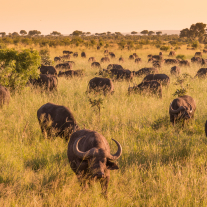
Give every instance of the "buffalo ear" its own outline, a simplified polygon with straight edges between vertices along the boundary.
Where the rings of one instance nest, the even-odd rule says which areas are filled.
[[[108,159],[106,165],[109,170],[114,170],[119,169],[119,168],[116,163],[112,162],[109,160]]]

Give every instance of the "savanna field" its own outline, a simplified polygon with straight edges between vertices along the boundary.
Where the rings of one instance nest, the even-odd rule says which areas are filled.
[[[170,122],[169,113],[169,105],[176,97],[172,95],[181,85],[175,85],[177,77],[171,75],[170,70],[173,65],[163,65],[158,73],[164,73],[170,77],[170,85],[163,88],[162,100],[153,95],[128,94],[128,87],[141,83],[144,77],[134,77],[133,82],[123,81],[114,81],[115,94],[106,96],[94,94],[85,94],[89,80],[98,75],[99,69],[90,67],[92,62],[88,62],[88,58],[93,56],[99,63],[104,54],[104,47],[99,50],[76,47],[60,47],[49,49],[51,58],[62,55],[62,50],[70,50],[78,53],[79,57],[69,59],[76,63],[74,70],[83,69],[86,76],[67,79],[63,77],[58,78],[58,91],[47,92],[40,89],[27,86],[21,91],[12,92],[9,106],[3,106],[0,112],[0,206],[111,206],[207,206],[207,173],[206,168],[207,146],[207,139],[204,132],[204,126],[207,119],[207,88],[206,79],[196,79],[187,78],[183,85],[188,90],[186,94],[193,97],[196,103],[195,119],[183,128],[179,125],[173,127]],[[49,102],[66,106],[71,110],[80,128],[94,130],[105,136],[110,145],[112,155],[117,151],[117,146],[111,139],[116,139],[122,146],[122,154],[118,161],[119,170],[112,170],[108,189],[108,200],[101,195],[101,187],[99,182],[84,190],[81,187],[76,176],[70,167],[67,156],[67,150],[68,142],[58,137],[47,139],[42,135],[37,117],[37,110],[44,104]],[[115,54],[117,58],[111,59],[110,64],[120,64],[126,69],[136,71],[144,67],[152,67],[152,63],[148,63],[147,54],[159,55],[160,50],[154,47],[143,48],[136,51],[137,55],[142,59],[142,63],[137,64],[132,60],[128,60],[129,55],[133,54],[135,50],[122,50],[115,47],[107,49]],[[191,63],[190,67],[181,67],[181,74],[187,73],[194,78],[201,65]],[[189,62],[197,50],[187,50],[185,45],[176,51],[176,55],[184,54]],[[103,103],[101,107],[100,116],[97,108],[90,105],[89,98],[94,99],[103,98]],[[80,53],[85,50],[87,58],[81,58]],[[126,60],[123,64],[118,61],[120,55]],[[169,51],[163,53],[163,58],[168,58]],[[101,63],[102,70],[110,63]],[[203,54],[203,58],[207,59],[207,54]],[[36,47],[34,49],[41,50]]]

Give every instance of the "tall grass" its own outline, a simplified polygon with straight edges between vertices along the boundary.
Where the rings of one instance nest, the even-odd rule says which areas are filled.
[[[71,79],[59,78],[58,91],[49,93],[33,88],[26,87],[23,91],[16,91],[12,96],[9,106],[5,106],[0,111],[0,206],[207,206],[207,188],[206,165],[207,150],[206,146],[207,140],[204,134],[204,124],[206,120],[207,109],[206,102],[207,93],[206,80],[189,79],[190,88],[187,93],[195,99],[197,107],[194,120],[182,129],[178,126],[172,127],[170,123],[168,111],[170,102],[174,99],[173,94],[178,87],[174,83],[177,79],[169,74],[171,66],[163,66],[160,72],[169,75],[171,79],[170,87],[163,87],[163,98],[158,100],[157,96],[133,94],[128,97],[127,90],[130,82],[122,81],[114,82],[115,93],[109,96],[95,95],[91,94],[87,96],[85,93],[89,80],[94,77],[98,69],[92,69],[88,60],[89,56],[94,56],[98,61],[104,56],[103,49],[99,51],[86,49],[87,59],[80,58],[70,58],[76,62],[75,69],[85,69],[85,77]],[[58,137],[53,139],[45,139],[41,133],[36,114],[39,107],[48,102],[70,107],[80,127],[97,131],[105,136],[111,147],[111,152],[118,150],[111,137],[120,142],[123,148],[123,153],[118,162],[119,170],[111,172],[108,200],[101,196],[101,188],[99,183],[95,183],[90,189],[82,190],[74,173],[70,168],[67,157],[67,142]],[[136,51],[143,61],[141,64],[137,64],[127,58],[135,51],[123,51],[112,49],[116,55],[116,59],[111,59],[111,63],[118,63],[118,58],[122,55],[125,60],[123,67],[132,70],[137,70],[150,65],[147,61],[147,54],[158,54],[159,50],[151,48]],[[99,120],[98,110],[90,105],[89,99],[98,97],[104,98]],[[189,67],[181,67],[181,73],[188,73],[194,77],[200,66],[193,64]],[[69,48],[60,47],[49,51],[52,57],[62,55],[62,51]],[[183,49],[178,53],[183,54],[189,59],[193,56],[194,52]],[[141,82],[143,77],[133,79],[133,83],[137,84]],[[73,51],[81,52],[82,48],[72,48]],[[108,64],[104,63],[101,67],[106,68]],[[168,53],[163,52],[166,59]]]

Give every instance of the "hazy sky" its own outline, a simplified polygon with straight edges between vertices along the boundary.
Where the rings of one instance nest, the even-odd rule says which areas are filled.
[[[139,32],[145,29],[150,30],[178,30],[190,27],[191,24],[199,22],[207,23],[207,0],[198,0],[194,1],[190,0],[0,0],[0,5],[1,9],[0,16],[0,32],[18,32],[23,29],[27,31],[32,30],[39,30],[43,34],[48,34],[53,31],[57,31],[63,34],[69,34],[76,30],[93,33],[98,32],[128,32],[135,31]]]

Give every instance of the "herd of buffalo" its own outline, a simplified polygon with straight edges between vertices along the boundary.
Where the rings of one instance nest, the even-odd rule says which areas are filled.
[[[46,103],[37,110],[37,116],[42,132],[45,136],[59,136],[69,141],[67,154],[70,166],[77,176],[83,186],[92,179],[96,179],[100,181],[103,193],[107,196],[107,189],[110,177],[110,170],[119,169],[115,161],[122,155],[122,148],[120,143],[116,140],[112,139],[116,144],[119,150],[114,154],[110,154],[110,147],[105,137],[97,132],[86,129],[80,129],[72,113],[69,108],[51,103]],[[179,66],[190,66],[190,62],[186,60],[170,59],[163,59],[162,52],[158,55],[148,55],[148,62],[152,63],[153,67],[143,68],[137,71],[131,71],[128,69],[124,69],[120,63],[125,61],[123,57],[119,57],[119,64],[109,64],[106,69],[101,69],[101,63],[106,62],[110,62],[110,58],[115,58],[115,54],[106,50],[104,52],[105,57],[101,58],[100,63],[96,61],[96,57],[91,57],[87,60],[91,63],[91,67],[95,67],[99,69],[99,76],[89,80],[87,92],[89,93],[93,91],[103,93],[105,95],[114,93],[114,87],[113,82],[116,80],[126,80],[131,81],[134,77],[145,76],[143,80],[140,84],[128,88],[128,93],[153,93],[162,99],[162,87],[170,85],[170,78],[165,74],[159,74],[159,68],[164,64],[174,65],[170,70],[171,75],[179,75],[181,71]],[[75,61],[64,61],[72,56],[77,58],[79,53],[70,51],[63,51],[63,56],[55,57],[54,60],[55,62],[64,60],[63,63],[59,63],[54,67],[41,65],[40,69],[40,74],[38,79],[30,79],[28,84],[42,87],[49,91],[57,90],[58,82],[58,77],[65,77],[84,76],[83,70],[71,70],[75,64]],[[179,121],[184,122],[194,117],[196,106],[194,99],[187,95],[174,99],[170,104],[169,109],[170,121],[173,125]],[[5,104],[9,104],[10,94],[8,89],[0,85],[0,108]],[[197,63],[201,65],[207,65],[207,60],[202,58],[202,52],[196,52],[194,57],[191,60],[192,63]],[[195,77],[201,78],[207,75],[207,68],[200,68]],[[143,60],[135,53],[128,58],[138,64]],[[175,56],[175,52],[171,50],[169,57]],[[86,53],[82,51],[81,57],[86,58]],[[205,129],[207,137],[207,123],[206,121]]]

